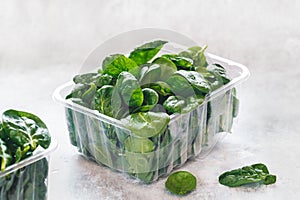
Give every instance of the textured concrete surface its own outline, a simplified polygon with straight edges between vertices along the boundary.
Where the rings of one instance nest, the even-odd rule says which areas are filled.
[[[59,148],[52,154],[50,173],[49,199],[150,199],[295,199],[300,199],[300,162],[299,131],[300,107],[299,103],[300,93],[300,68],[299,64],[300,48],[300,2],[295,0],[286,1],[278,0],[270,1],[262,0],[246,1],[223,0],[213,1],[134,1],[81,1],[57,1],[0,1],[0,113],[9,108],[27,110],[40,116],[47,124],[52,134],[59,141]],[[200,44],[207,44],[209,52],[247,65],[251,73],[250,79],[238,89],[241,102],[239,117],[235,122],[233,134],[228,136],[203,160],[197,159],[186,164],[181,169],[190,171],[197,176],[198,183],[197,190],[187,196],[180,198],[169,194],[164,188],[165,178],[151,185],[143,185],[126,178],[122,175],[83,159],[69,143],[63,110],[61,106],[53,102],[51,95],[56,87],[72,78],[80,69],[81,65],[92,50],[108,38],[121,32],[146,27],[167,28],[189,36]],[[267,163],[270,171],[279,177],[275,185],[256,187],[227,188],[218,183],[217,178],[220,173],[226,170],[258,162]]]

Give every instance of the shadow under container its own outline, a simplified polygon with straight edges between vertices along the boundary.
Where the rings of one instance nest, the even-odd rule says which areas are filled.
[[[249,75],[248,69],[244,66],[238,63],[207,53],[207,58],[214,63],[219,63],[225,68],[231,81],[225,85],[206,96],[205,100],[197,109],[185,114],[173,114],[165,132],[156,137],[151,139],[156,145],[154,151],[147,153],[136,153],[125,151],[124,138],[133,137],[132,133],[118,120],[102,114],[95,110],[92,110],[74,103],[64,98],[70,93],[73,87],[73,83],[69,82],[61,86],[56,89],[53,96],[55,100],[65,106],[66,119],[71,143],[78,148],[78,151],[85,157],[119,172],[123,172],[146,183],[150,183],[157,180],[161,176],[167,175],[175,168],[182,166],[187,160],[196,157],[203,158],[208,154],[218,141],[231,131],[233,122],[233,118],[237,116],[239,102],[236,96],[235,87],[247,79]]]
[[[0,172],[0,200],[46,200],[48,196],[48,188],[49,166],[50,154],[55,150],[57,146],[57,142],[52,138],[51,145],[46,149],[39,147],[35,151],[33,155],[23,160],[18,163],[8,166],[3,172]]]

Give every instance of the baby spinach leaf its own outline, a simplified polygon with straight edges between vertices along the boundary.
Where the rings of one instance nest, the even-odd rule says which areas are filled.
[[[136,48],[130,53],[129,58],[134,61],[135,61],[136,64],[139,65],[146,63],[152,59],[160,50],[167,41],[157,40],[155,41],[154,41],[144,44],[143,45]]]
[[[166,82],[158,81],[159,82],[152,83],[148,85],[148,87],[154,90],[160,95],[164,96],[168,96],[172,94],[171,89],[171,88]]]
[[[4,130],[6,137],[10,139],[10,141],[23,149],[30,147],[31,151],[35,150],[37,146],[41,146],[46,149],[50,145],[51,139],[48,130],[46,126],[42,120],[36,116],[30,113],[20,111],[12,110],[8,110],[3,113],[2,118]]]
[[[4,141],[1,138],[0,141],[0,150],[1,166],[1,171],[4,171],[6,167],[7,166],[11,163],[12,157],[9,153],[8,150],[7,146],[6,146]],[[2,135],[1,131],[0,132]]]
[[[114,54],[116,55],[112,55],[104,59],[102,66],[103,72],[105,74],[111,75],[113,78],[117,78],[120,73],[124,71],[129,71],[133,69],[134,68],[138,67],[138,66],[133,60],[128,58],[123,55],[119,54]]]
[[[130,152],[139,153],[146,153],[151,152],[153,151],[155,147],[153,143],[150,139],[146,138],[130,137],[128,137],[125,141],[125,149]]]
[[[110,85],[104,85],[104,86],[97,90],[94,99],[93,109],[100,111],[99,112],[111,117],[113,116],[112,109],[112,96],[114,88],[114,86]]]
[[[177,71],[166,81],[171,87],[172,92],[177,95],[185,97],[196,95],[206,94],[210,92],[210,87],[209,83],[205,80],[203,76],[197,72],[193,71],[192,71],[181,70]]]
[[[178,73],[175,72],[166,82],[170,87],[171,88],[171,92],[177,96],[187,97],[195,94],[195,93],[192,87],[186,78]]]
[[[93,83],[91,83],[89,87],[82,95],[81,99],[86,103],[88,104],[86,105],[90,105],[91,104],[97,89],[97,86]]]
[[[177,96],[170,96],[164,101],[163,106],[166,110],[168,113],[169,114],[177,113],[181,113],[182,109],[186,106],[186,102],[181,98]]]
[[[140,137],[149,138],[160,134],[164,132],[170,120],[170,118],[168,114],[164,113],[157,113],[149,111],[150,112],[143,112],[135,113],[130,115],[125,118],[121,119],[121,121],[132,133],[132,134]]]
[[[81,74],[77,75],[73,78],[73,82],[76,84],[89,84],[95,82],[99,79],[100,76],[101,78],[101,74],[97,73],[88,73],[86,74]]]
[[[210,87],[208,83],[201,74],[197,73],[199,72],[191,71],[180,70],[175,73],[182,76],[190,83],[190,84],[193,88],[196,94],[202,94],[200,93],[206,94],[210,92]]]
[[[219,176],[219,183],[230,187],[235,187],[248,184],[255,183],[261,183],[266,185],[275,183],[276,181],[276,176],[274,175],[269,174],[269,172],[266,166],[267,165],[261,164],[263,163],[260,163],[249,166],[246,166],[241,168],[232,170],[224,173]]]
[[[227,76],[226,71],[223,66],[222,66],[219,64],[212,64],[207,66],[207,71],[212,73],[213,74],[217,76],[220,76],[222,80],[222,85],[223,85],[227,84],[230,80],[231,79]]]
[[[144,100],[143,94],[142,90],[138,81],[131,73],[127,72],[121,72],[119,76],[118,77],[115,88],[116,92],[118,92],[121,98],[123,99],[124,103],[130,107],[135,108],[141,106]]]
[[[192,59],[193,61],[193,65],[196,67],[204,67],[208,66],[208,64],[206,60],[206,55],[205,57],[204,51],[205,51],[207,47],[206,44],[203,48],[196,46],[192,47],[187,50],[180,53],[179,52],[179,56],[180,56]]]
[[[185,113],[189,112],[195,109],[200,105],[203,103],[204,99],[204,96],[203,98],[192,96],[191,96],[187,98],[186,101],[186,105],[182,110],[182,111],[180,112]]]
[[[178,195],[185,195],[196,189],[197,181],[195,176],[190,173],[186,171],[177,171],[169,176],[165,184],[165,186],[170,192],[175,194]]]
[[[175,54],[166,54],[161,56],[167,58],[170,60],[178,67],[181,69],[187,70],[191,70],[193,66],[193,61],[192,59],[181,56],[179,56]]]
[[[80,84],[76,84],[71,93],[66,96],[66,99],[77,98],[81,98],[83,94],[90,86],[85,84],[82,84],[78,83]]]
[[[160,65],[156,64],[153,64],[149,66],[144,66],[141,70],[140,81],[140,83],[143,87],[143,85],[155,82],[160,80],[161,73],[161,69]]]
[[[113,77],[107,74],[102,74],[98,79],[95,84],[96,84],[96,86],[100,88],[101,87],[105,85],[112,85],[112,83]]]
[[[157,57],[152,63],[160,65],[161,71],[159,79],[161,81],[166,81],[177,69],[176,65],[169,59],[164,57]]]
[[[145,112],[150,110],[158,103],[159,97],[157,93],[152,89],[148,88],[146,88],[142,89],[142,90],[144,98],[144,100],[142,105],[139,109],[140,111]]]

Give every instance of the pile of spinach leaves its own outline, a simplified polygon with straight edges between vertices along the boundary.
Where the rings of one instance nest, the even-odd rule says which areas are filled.
[[[1,170],[3,173],[7,167],[17,163],[31,156],[39,146],[45,149],[48,148],[51,142],[51,138],[48,130],[44,122],[38,117],[30,113],[16,110],[7,110],[2,115],[2,120],[0,120],[0,148]],[[48,161],[44,158],[40,160],[0,178],[0,199],[6,200],[13,199],[46,199],[47,187],[45,180],[46,180],[48,173]]]
[[[172,158],[168,156],[171,152],[166,152],[159,158],[150,153],[159,149],[163,152],[163,148],[170,144],[172,140],[168,125],[171,115],[175,113],[188,113],[194,110],[202,104],[208,94],[228,83],[230,80],[224,67],[216,63],[208,63],[204,52],[207,47],[194,46],[176,54],[164,54],[160,51],[168,41],[156,40],[142,45],[134,49],[128,56],[121,54],[110,55],[103,60],[102,67],[98,72],[77,75],[72,79],[75,85],[71,93],[65,97],[75,103],[97,111],[105,115],[119,120],[130,130],[131,134],[126,133],[120,129],[106,122],[94,122],[82,113],[73,111],[67,107],[66,112],[71,143],[79,148],[79,151],[103,164],[110,166],[114,164],[119,165],[125,165],[130,175],[137,177],[145,182],[151,182],[154,177],[153,165],[163,162],[168,163]],[[189,124],[191,130],[188,145],[193,146],[199,130],[197,126],[198,115],[195,111]],[[168,168],[167,164],[159,164],[159,173],[165,173]],[[100,142],[102,136],[98,136],[103,129],[108,142]],[[125,159],[120,160],[114,157],[114,154],[125,155]],[[93,129],[92,140],[87,133],[87,129]],[[208,110],[207,119],[211,117],[211,110]],[[74,126],[80,124],[78,128]]]

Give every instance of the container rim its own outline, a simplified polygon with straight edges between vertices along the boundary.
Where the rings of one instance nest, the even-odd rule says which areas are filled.
[[[51,142],[50,146],[46,149],[41,148],[43,147],[38,147],[34,153],[33,154],[33,155],[19,162],[9,166],[3,171],[5,172],[0,172],[0,178],[1,178],[11,173],[28,165],[40,160],[45,157],[49,155],[58,147],[58,143],[52,136],[51,138]]]

